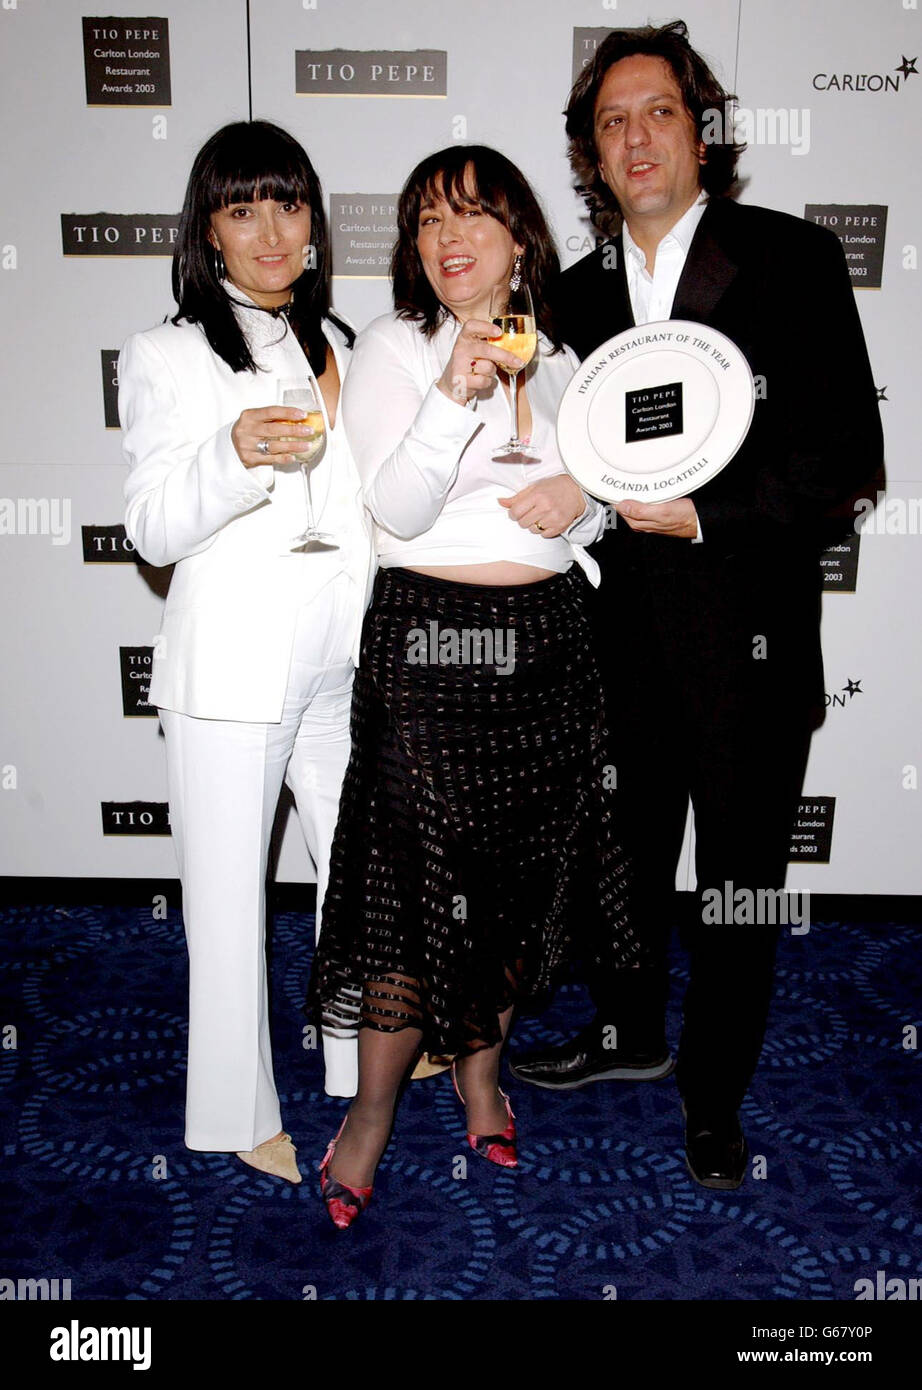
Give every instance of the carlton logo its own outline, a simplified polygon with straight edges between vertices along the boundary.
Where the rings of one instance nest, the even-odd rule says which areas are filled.
[[[61,213],[62,247],[64,256],[171,256],[178,233],[179,217],[175,214],[119,214],[101,212],[91,214]]]
[[[447,52],[443,50],[391,51],[359,51],[336,49],[327,51],[296,51],[296,94],[320,96],[415,97],[445,97],[447,93]]]
[[[846,683],[840,690],[825,693],[825,703],[827,708],[843,708],[851,703],[856,695],[865,693],[861,687],[861,680],[849,678]]]
[[[822,91],[877,92],[881,91],[898,92],[902,89],[910,75],[919,75],[917,67],[918,57],[912,58],[901,55],[901,63],[890,72],[878,73],[818,73],[814,75],[812,83],[815,90]]]
[[[101,802],[103,834],[107,836],[121,835],[126,836],[153,835],[166,836],[171,834],[168,803],[154,803],[142,801],[126,802]]]

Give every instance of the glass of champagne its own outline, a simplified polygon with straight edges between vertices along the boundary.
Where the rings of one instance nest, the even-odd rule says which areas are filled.
[[[504,367],[498,368],[509,375],[509,389],[511,409],[511,438],[494,452],[493,459],[500,460],[518,456],[525,459],[537,457],[536,451],[523,444],[518,435],[518,416],[517,385],[518,373],[533,359],[537,346],[537,333],[531,292],[517,267],[509,283],[496,287],[491,296],[490,317],[499,330],[499,336],[490,340],[520,359],[521,366],[514,368]]]
[[[310,472],[320,462],[326,448],[326,435],[324,418],[316,386],[310,379],[280,380],[279,387],[279,404],[296,407],[307,413],[302,423],[312,426],[315,432],[314,437],[290,436],[289,440],[299,446],[293,455],[299,464],[305,490],[308,524],[304,533],[292,540],[292,547],[299,548],[316,543],[328,548],[336,548],[331,535],[319,529],[315,519],[310,482]]]

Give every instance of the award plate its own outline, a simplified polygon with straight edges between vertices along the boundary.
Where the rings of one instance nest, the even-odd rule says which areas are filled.
[[[752,420],[755,396],[752,374],[743,353],[729,338],[704,324],[676,319],[635,326],[601,344],[580,366],[564,392],[557,415],[557,440],[565,467],[585,491],[602,500],[612,502],[634,498],[646,503],[682,498],[713,478],[732,458],[745,439]]]

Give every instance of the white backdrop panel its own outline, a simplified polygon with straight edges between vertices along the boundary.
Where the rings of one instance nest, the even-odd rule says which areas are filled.
[[[675,16],[640,3],[542,0],[426,0],[319,0],[313,9],[296,0],[127,0],[105,8],[63,0],[21,2],[0,12],[2,99],[6,131],[1,167],[8,195],[0,219],[0,300],[5,338],[0,444],[0,497],[68,500],[72,535],[66,546],[40,535],[0,535],[5,621],[0,768],[17,767],[17,788],[0,791],[0,875],[171,876],[176,870],[169,838],[102,836],[100,801],[166,800],[163,750],[156,720],[122,715],[117,648],[150,644],[159,624],[160,603],[135,565],[83,564],[79,527],[122,521],[120,433],[104,427],[99,353],[172,311],[168,258],[63,257],[59,216],[64,212],[177,213],[193,155],[213,129],[247,115],[250,81],[254,115],[277,120],[305,143],[330,193],[396,193],[417,160],[456,139],[496,145],[521,166],[543,200],[568,265],[594,244],[581,204],[571,188],[561,113],[571,80],[574,29],[661,22]],[[743,158],[744,199],[803,215],[806,203],[882,204],[889,209],[882,288],[856,294],[883,402],[892,495],[910,498],[922,489],[916,427],[919,285],[912,250],[922,208],[914,167],[922,77],[905,73],[897,91],[817,90],[816,74],[891,74],[920,48],[918,11],[853,0],[695,0],[679,8],[693,40],[744,108],[795,111],[809,116],[809,149],[797,156],[788,144],[757,140]],[[919,536],[864,535],[857,593],[825,595],[823,637],[830,695],[858,680],[861,692],[833,702],[812,750],[805,795],[838,799],[831,862],[792,867],[790,886],[821,892],[920,892],[920,802],[905,769],[919,766]],[[81,18],[95,9],[169,18],[173,100],[170,108],[89,108],[84,89]],[[295,50],[447,50],[447,95],[440,99],[297,96]],[[359,327],[390,306],[386,280],[336,279],[334,301]],[[285,833],[277,877],[295,882],[312,875],[294,818]],[[792,321],[792,352],[815,352],[816,326]],[[686,851],[678,881],[692,879]],[[166,139],[152,138],[163,116]]]

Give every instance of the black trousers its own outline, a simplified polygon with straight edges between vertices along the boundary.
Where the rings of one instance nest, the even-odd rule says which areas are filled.
[[[814,672],[773,636],[755,630],[737,585],[715,585],[713,574],[702,571],[629,575],[596,597],[594,614],[625,846],[633,857],[632,916],[648,948],[650,964],[644,969],[595,974],[590,988],[600,1022],[617,1026],[619,1046],[645,1048],[663,1046],[665,1006],[669,990],[666,957],[676,909],[675,871],[682,843],[689,796],[695,812],[697,892],[681,936],[691,962],[675,1075],[688,1109],[710,1112],[738,1109],[756,1066],[765,1033],[778,935],[778,926],[707,920],[715,916],[710,890],[733,893],[783,889],[792,826],[802,785],[816,707],[808,697]]]

